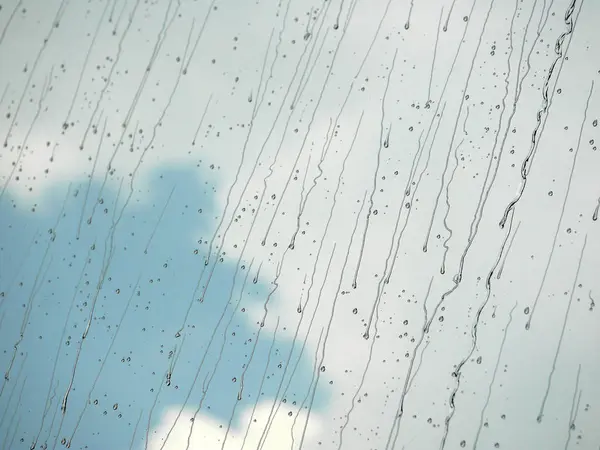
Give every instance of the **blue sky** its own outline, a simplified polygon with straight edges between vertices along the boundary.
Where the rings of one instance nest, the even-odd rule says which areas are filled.
[[[89,445],[116,448],[129,440],[140,410],[145,424],[157,389],[170,364],[168,353],[177,347],[177,363],[174,368],[170,387],[163,386],[152,421],[155,427],[166,408],[176,408],[182,404],[210,341],[214,328],[219,326],[187,406],[193,412],[202,396],[202,384],[215,370],[201,411],[226,427],[236,402],[242,373],[249,360],[260,326],[242,310],[262,305],[274,287],[263,273],[253,282],[259,264],[254,265],[242,292],[250,262],[241,262],[247,269],[238,271],[231,301],[230,296],[236,262],[226,257],[218,263],[203,302],[197,301],[205,286],[210,264],[189,314],[182,337],[176,338],[175,333],[180,329],[202,268],[217,217],[210,178],[201,169],[172,167],[156,172],[150,177],[149,190],[143,193],[144,204],[137,204],[135,195],[115,233],[115,252],[97,301],[89,334],[84,342],[62,433],[68,437],[84,404],[138,277],[140,281],[111,352],[92,395],[100,403],[89,407],[78,431]],[[28,374],[20,408],[31,411],[32,430],[35,419],[41,420],[57,345],[61,346],[59,362],[55,377],[59,393],[50,408],[50,417],[67,389],[77,348],[86,324],[102,265],[105,242],[109,234],[117,193],[112,188],[106,189],[90,226],[87,221],[101,184],[92,181],[80,238],[76,238],[86,184],[72,184],[46,260],[50,265],[33,300],[32,311],[23,340],[19,347],[13,375],[6,385],[6,394]],[[12,355],[10,341],[17,341],[26,302],[50,235],[47,230],[52,228],[62,207],[68,186],[62,183],[44,196],[42,212],[27,211],[22,204],[12,208],[13,199],[7,198],[2,202],[2,266],[7,268],[2,283],[4,291],[15,281],[23,280],[23,287],[13,286],[2,305],[5,346],[2,361],[6,367]],[[274,402],[283,374],[283,367],[294,342],[286,336],[277,335],[272,350],[273,332],[262,331],[250,365],[244,376],[244,392],[232,425],[236,428],[245,427],[238,413],[258,401]],[[292,401],[300,404],[309,391],[313,369],[310,354],[306,351],[300,356],[302,343],[299,339],[292,354],[291,363],[300,362],[288,388],[292,367],[287,373],[281,391],[293,411]],[[97,247],[92,251],[66,332],[70,345],[58,341],[89,248],[95,241]],[[9,272],[18,268],[25,249],[36,231],[41,232],[17,278]],[[160,224],[156,225],[173,186],[175,190]],[[320,395],[312,406],[317,411],[326,403],[326,396]],[[28,354],[21,380],[14,377],[24,358]],[[50,369],[44,377],[35,377],[36,367]],[[269,304],[280,302],[279,293],[275,291]],[[278,322],[273,314],[267,316],[266,323]],[[266,380],[258,392],[267,361]],[[146,253],[144,252],[155,227],[156,231]],[[124,185],[118,212],[126,194]],[[222,347],[220,364],[215,366]],[[225,316],[218,322],[227,305]]]

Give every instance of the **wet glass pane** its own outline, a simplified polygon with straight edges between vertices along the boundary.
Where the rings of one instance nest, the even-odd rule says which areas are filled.
[[[600,113],[600,2],[585,0],[0,0],[0,370],[0,448],[5,449],[259,450],[304,449],[597,449],[600,445],[600,318],[596,303],[600,298],[600,154],[597,150]]]

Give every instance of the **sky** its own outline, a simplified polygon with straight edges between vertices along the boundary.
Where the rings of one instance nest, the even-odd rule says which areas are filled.
[[[0,367],[0,443],[2,449],[50,448],[147,450],[414,449],[600,449],[600,320],[598,315],[600,252],[600,154],[597,150],[600,110],[600,35],[595,31],[600,5],[590,0],[87,0],[11,0],[0,3]]]

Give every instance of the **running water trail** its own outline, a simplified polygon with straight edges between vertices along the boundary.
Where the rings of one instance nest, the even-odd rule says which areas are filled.
[[[0,359],[5,377],[0,382],[0,449],[110,448],[136,450],[313,450],[501,448],[597,448],[595,393],[598,280],[598,124],[596,3],[583,0],[446,0],[442,1],[338,0],[183,1],[101,0],[91,2],[6,0],[0,7],[0,133]]]

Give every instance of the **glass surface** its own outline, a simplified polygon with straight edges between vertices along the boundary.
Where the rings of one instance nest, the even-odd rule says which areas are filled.
[[[598,449],[600,445],[600,223],[600,157],[595,140],[600,139],[600,3],[592,0],[5,0],[0,5],[0,369],[0,449],[266,450],[569,449]]]

